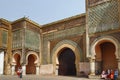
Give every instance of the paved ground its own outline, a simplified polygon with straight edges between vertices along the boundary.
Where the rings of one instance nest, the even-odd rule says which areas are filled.
[[[74,77],[58,76],[42,76],[30,75],[26,75],[28,76],[23,76],[22,80],[102,80],[100,79],[90,79],[86,78]],[[19,76],[6,75],[0,75],[0,80],[19,80],[21,79],[17,77]]]

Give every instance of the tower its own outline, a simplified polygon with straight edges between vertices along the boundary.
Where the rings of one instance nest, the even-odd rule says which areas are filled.
[[[120,28],[120,20],[119,22],[120,16],[120,1],[118,0],[86,0],[86,30],[87,38],[86,36],[87,41],[86,39],[87,43],[86,41],[87,44],[91,43],[91,38],[96,36],[93,35],[95,34],[102,34],[106,32],[109,32],[117,30]],[[87,55],[90,56],[91,56],[91,53],[90,53],[88,48],[87,47],[88,52],[87,50]],[[90,45],[85,45],[88,46]]]
[[[113,42],[112,41],[112,39],[116,38],[117,40],[118,36],[116,35],[119,35],[120,23],[119,18],[120,20],[120,1],[118,0],[86,0],[86,44],[87,54],[90,59],[91,75],[95,75],[95,72],[101,69],[102,70],[106,65],[101,62],[101,61],[105,61],[104,62],[106,61],[101,59],[103,59],[103,55],[102,57],[103,53],[104,55],[103,51],[100,44],[104,44],[104,43],[106,44],[108,42],[113,43],[114,43],[114,39]],[[107,47],[108,49],[108,46],[110,51],[110,47],[108,45]],[[116,65],[117,67],[117,63],[116,61]],[[100,46],[98,46],[96,45],[100,45]],[[114,59],[115,60],[117,57]],[[101,53],[100,51],[101,49]],[[100,56],[99,54],[100,52]],[[114,54],[113,52],[112,54]],[[101,60],[99,60],[100,58]],[[112,67],[114,67],[113,65]],[[106,38],[107,37],[109,38]]]

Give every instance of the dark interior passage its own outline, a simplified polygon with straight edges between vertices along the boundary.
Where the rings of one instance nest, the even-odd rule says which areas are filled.
[[[114,44],[110,43],[111,42],[107,42],[102,44],[101,45],[102,59],[102,66],[103,64],[102,69],[104,70],[109,69],[113,69],[114,71],[117,67],[118,66],[115,54],[115,48]]]
[[[58,56],[60,57],[58,57],[59,61],[59,68],[58,73],[59,75],[70,76],[75,76],[76,75],[76,71],[75,58],[74,52],[70,49],[68,48],[65,49],[64,48]]]
[[[35,74],[36,72],[36,68],[34,63],[35,61],[34,54],[33,56],[32,54],[28,56],[28,65],[26,67],[26,74]]]

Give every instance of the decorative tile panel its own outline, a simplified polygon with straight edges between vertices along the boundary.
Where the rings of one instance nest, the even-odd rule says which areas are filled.
[[[44,57],[43,61],[44,59],[43,63],[47,63],[47,56],[49,52],[48,51],[50,50],[47,50],[51,48],[48,48],[48,43],[53,40],[57,40],[61,39],[62,40],[63,39],[64,40],[68,38],[69,37],[74,37],[78,35],[83,35],[85,31],[85,25],[80,25],[82,26],[74,26],[74,28],[70,28],[58,31],[46,34],[43,35],[43,46],[42,50],[43,48],[43,52],[42,56],[44,56],[43,59]],[[46,57],[45,58],[45,56],[46,56]]]
[[[12,48],[21,48],[22,46],[22,37],[21,30],[15,30],[17,31],[13,31],[12,44]]]
[[[2,45],[3,47],[7,47],[8,34],[8,32],[4,30],[2,30]]]
[[[40,40],[40,35],[37,33],[27,29],[25,31],[25,48],[32,49],[33,50],[37,50],[38,51],[39,50]]]
[[[119,22],[119,18],[118,5],[118,1],[116,0],[111,0],[105,3],[103,3],[99,5],[93,6],[95,7],[88,8],[88,20],[89,34],[93,33],[106,31],[111,30],[118,29],[120,25]]]

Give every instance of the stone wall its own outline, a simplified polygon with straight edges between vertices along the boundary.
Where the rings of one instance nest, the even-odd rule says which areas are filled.
[[[53,74],[53,64],[48,64],[44,65],[41,65],[40,68],[40,74],[45,75],[49,74],[47,75]]]
[[[88,62],[80,62],[79,65],[79,70],[80,68],[79,74],[80,76],[83,71],[85,73],[85,75],[89,75],[90,73],[90,63]]]

